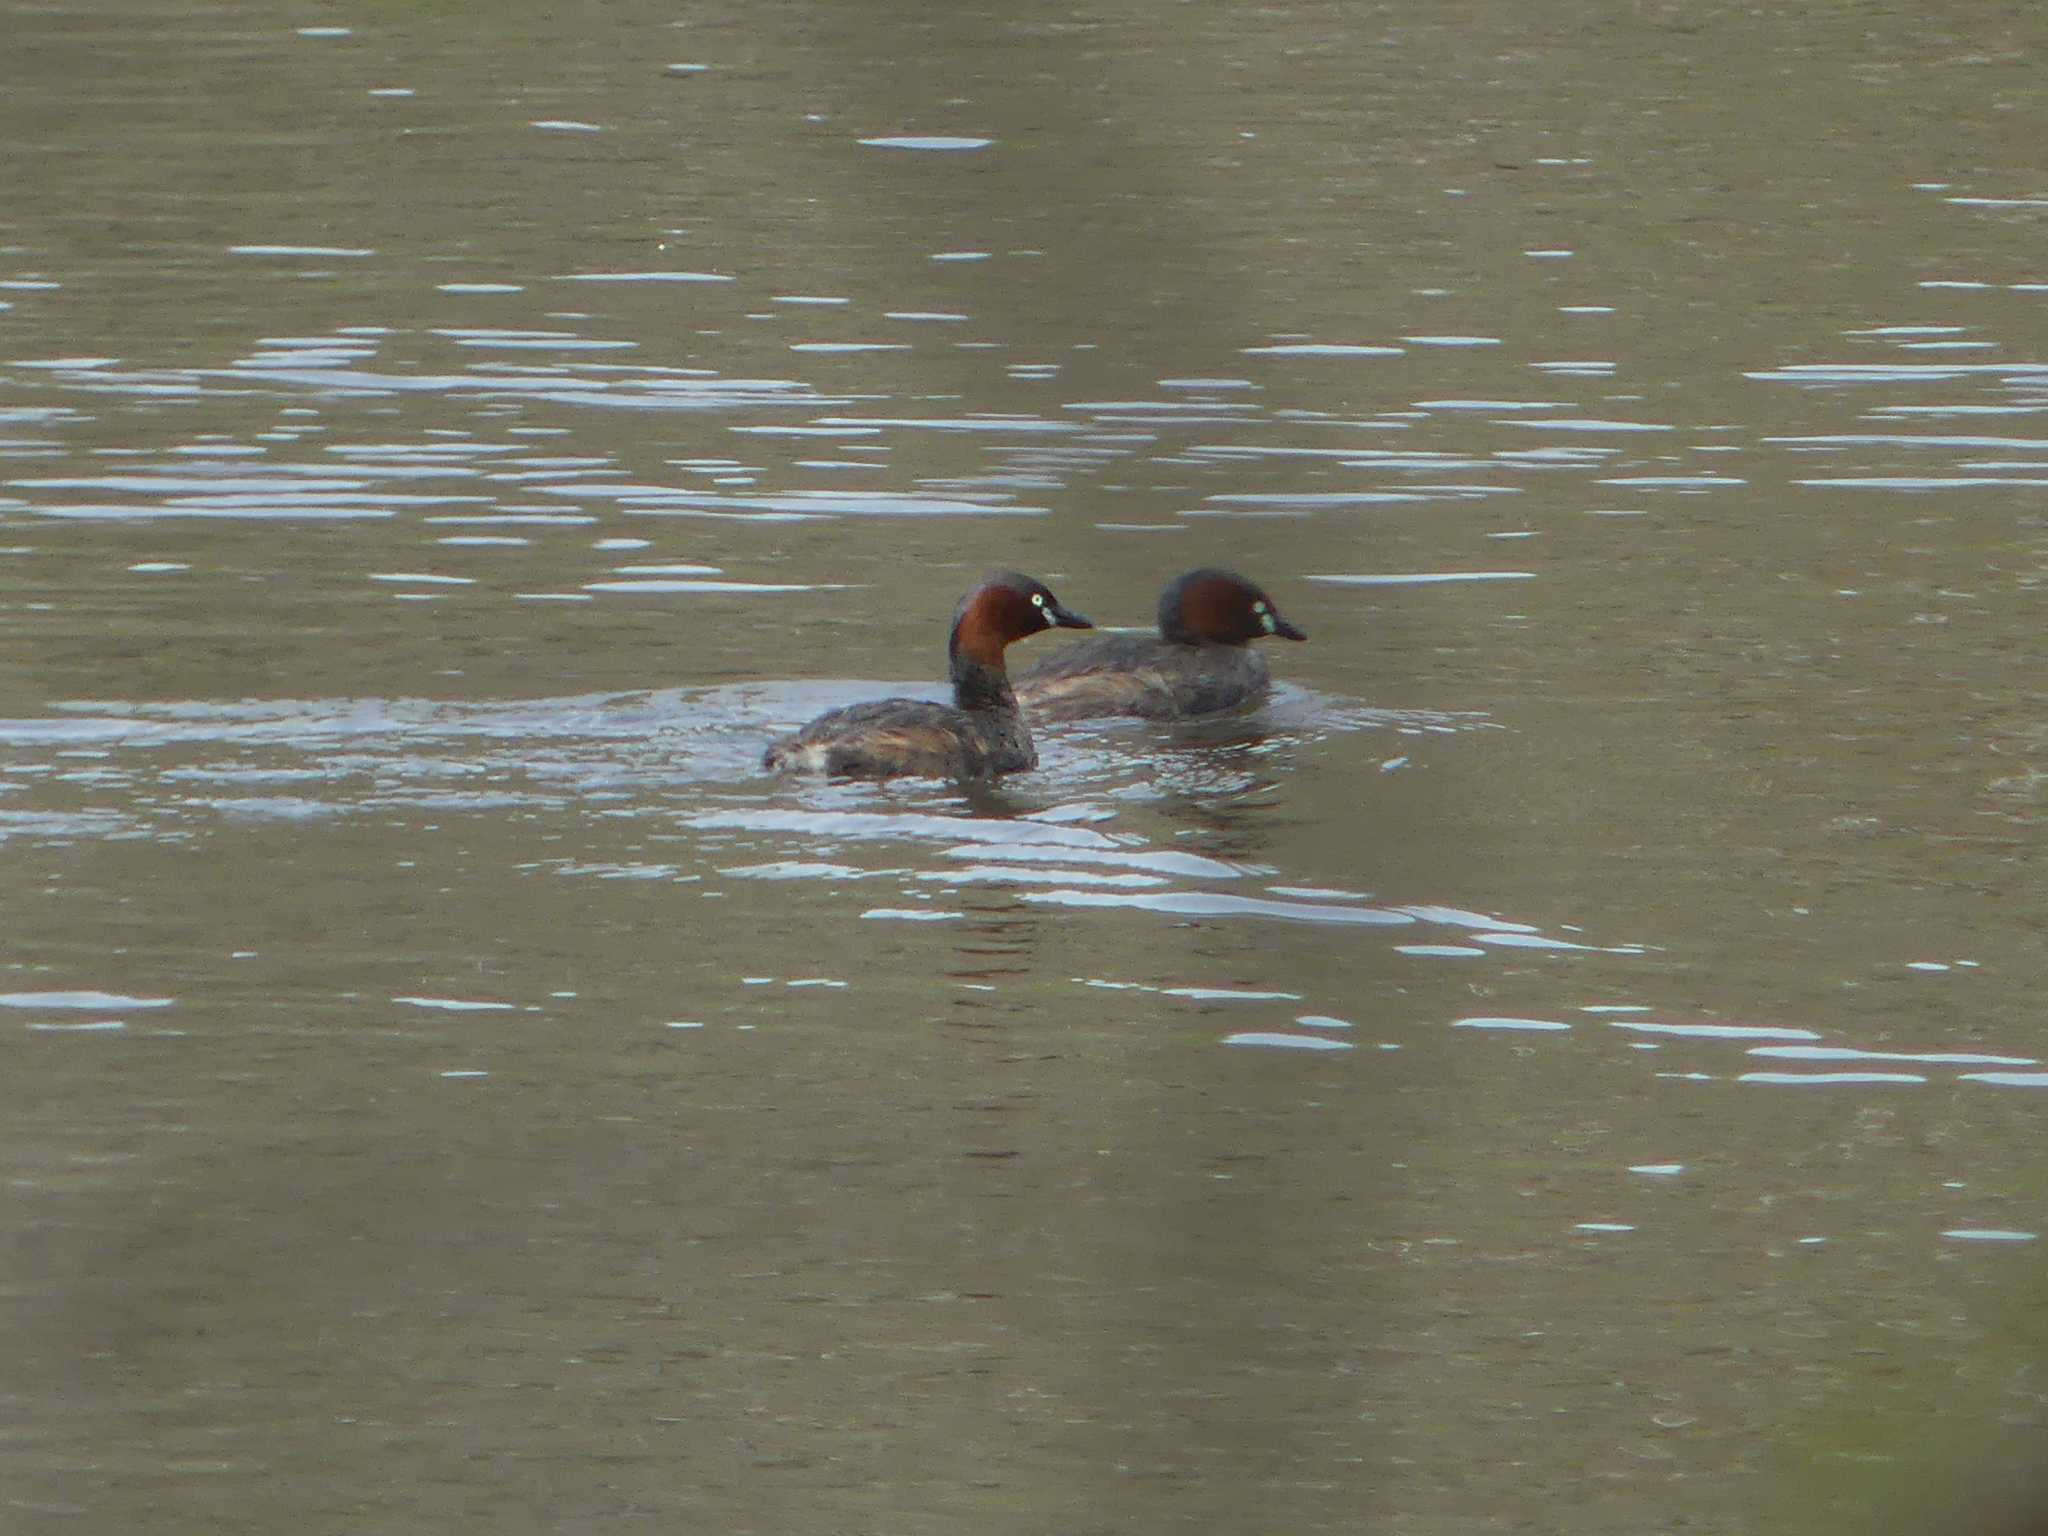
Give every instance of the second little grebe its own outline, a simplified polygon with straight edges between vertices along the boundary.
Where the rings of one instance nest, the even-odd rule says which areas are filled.
[[[1015,689],[1023,708],[1036,718],[1052,720],[1126,714],[1152,719],[1176,719],[1219,713],[1259,700],[1270,686],[1270,666],[1247,642],[1270,635],[1301,642],[1307,635],[1283,617],[1258,586],[1227,569],[1199,568],[1175,578],[1160,596],[1157,636],[1107,635],[1072,645],[1020,672]]]
[[[970,779],[1035,768],[1038,756],[1005,670],[1004,650],[1012,642],[1052,627],[1091,628],[1090,620],[1062,606],[1042,583],[1013,571],[991,575],[963,598],[957,609],[948,643],[954,706],[896,697],[832,710],[768,747],[762,763],[771,770],[809,770],[832,775],[877,778],[912,776]]]

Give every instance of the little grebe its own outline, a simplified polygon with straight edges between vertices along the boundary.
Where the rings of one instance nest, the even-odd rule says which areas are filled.
[[[1231,571],[1202,567],[1175,578],[1162,593],[1158,611],[1159,637],[1111,634],[1070,646],[1024,670],[1016,680],[1016,695],[1033,717],[1051,721],[1120,714],[1167,720],[1214,714],[1262,699],[1270,684],[1270,666],[1247,642],[1269,635],[1302,642],[1306,633],[1287,621],[1259,587]]]
[[[972,779],[1035,768],[1039,759],[1005,669],[1004,650],[1012,642],[1052,627],[1091,628],[1090,620],[1062,606],[1044,584],[1015,572],[993,574],[961,599],[948,642],[954,706],[894,697],[830,711],[769,746],[762,761],[768,769],[817,771],[831,775],[876,778],[915,776]]]

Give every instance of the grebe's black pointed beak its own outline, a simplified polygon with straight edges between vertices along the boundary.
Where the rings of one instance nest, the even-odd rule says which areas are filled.
[[[1273,619],[1272,633],[1278,637],[1294,641],[1306,641],[1308,637],[1304,631],[1275,613]]]
[[[1054,627],[1087,629],[1095,627],[1087,617],[1055,601],[1049,602],[1045,609],[1046,616]]]

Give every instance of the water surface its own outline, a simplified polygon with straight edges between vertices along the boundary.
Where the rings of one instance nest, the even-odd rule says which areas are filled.
[[[1052,22],[1002,11],[621,8],[586,28],[536,8],[479,17],[10,8],[0,102],[22,172],[0,238],[0,1028],[12,1210],[0,1287],[19,1424],[3,1452],[9,1529],[278,1527],[1445,1531],[1867,1530],[1869,1510],[1977,1481],[2035,1419],[2025,1306],[2041,1219],[2040,919],[2027,877],[2043,789],[2034,643],[2048,412],[2028,39],[2010,17],[1973,16],[1967,46],[1916,17],[1126,12]],[[990,786],[779,782],[758,769],[764,741],[821,709],[890,691],[940,697],[946,615],[983,570],[1025,568],[1106,625],[1143,626],[1168,575],[1210,562],[1244,568],[1315,638],[1281,649],[1264,708],[1197,728],[1094,722],[1043,734],[1041,770]]]

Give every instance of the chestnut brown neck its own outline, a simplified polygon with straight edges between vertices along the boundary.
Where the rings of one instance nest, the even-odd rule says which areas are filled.
[[[949,648],[949,655],[956,676],[963,662],[1000,672],[1005,668],[1005,650],[1013,635],[1011,627],[1001,621],[1000,604],[991,600],[997,594],[985,593],[960,618],[954,627]]]
[[[1015,615],[1009,610],[1019,601],[1014,594],[1000,588],[988,588],[975,595],[955,623],[949,643],[950,672],[957,707],[967,710],[1017,707],[1005,666],[1005,649],[1018,632]]]

